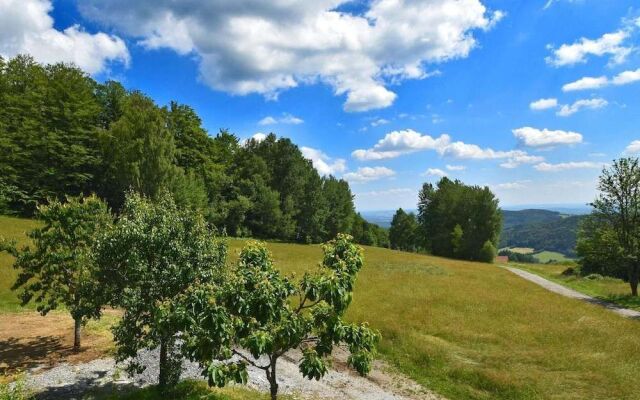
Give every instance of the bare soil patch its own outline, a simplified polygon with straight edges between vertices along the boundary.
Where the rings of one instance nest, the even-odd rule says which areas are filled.
[[[47,369],[61,363],[77,364],[104,357],[112,346],[112,338],[108,329],[91,322],[83,328],[82,335],[81,349],[77,352],[73,351],[73,320],[68,314],[61,312],[53,312],[43,317],[38,312],[0,313],[0,374],[11,374],[37,367]],[[110,310],[107,315],[115,313]]]

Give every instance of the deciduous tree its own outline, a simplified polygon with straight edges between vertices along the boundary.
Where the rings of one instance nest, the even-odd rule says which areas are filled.
[[[303,354],[299,371],[308,379],[320,379],[327,371],[326,357],[332,353],[333,346],[341,342],[346,343],[351,353],[348,364],[362,375],[369,373],[379,335],[365,324],[349,324],[342,319],[351,301],[356,277],[363,264],[362,250],[352,243],[351,237],[342,234],[324,246],[324,259],[317,274],[305,274],[299,283],[282,275],[274,266],[271,255],[263,244],[251,241],[242,251],[238,263],[229,276],[229,280],[222,285],[208,284],[196,284],[175,301],[165,301],[166,315],[183,315],[184,348],[192,359],[201,362],[210,385],[222,387],[231,381],[245,383],[247,379],[246,368],[248,364],[263,370],[270,385],[271,398],[276,400],[278,391],[277,368],[278,359],[291,349],[300,348]]]
[[[20,296],[23,306],[32,301],[37,304],[37,310],[43,315],[62,306],[70,313],[75,323],[74,336],[74,349],[80,349],[80,327],[92,318],[99,318],[104,301],[94,251],[98,238],[102,231],[109,229],[112,218],[105,203],[94,196],[83,198],[69,198],[63,203],[53,199],[50,204],[38,207],[38,219],[45,225],[30,232],[28,236],[33,242],[33,247],[29,246],[19,249],[5,241],[0,247],[16,257],[14,267],[20,271],[12,290],[21,289]]]
[[[637,297],[640,274],[640,166],[637,158],[622,158],[614,161],[612,166],[605,168],[600,176],[598,185],[599,195],[592,204],[594,216],[604,222],[602,229],[609,229],[613,236],[604,234],[593,236],[593,238],[602,239],[591,243],[610,243],[611,238],[615,238],[615,243],[619,250],[615,252],[615,259],[622,263],[626,272],[626,278],[629,283],[632,295]],[[582,236],[582,248],[584,251],[586,238]],[[598,246],[600,251],[606,251],[606,246]]]
[[[226,247],[224,243],[216,239],[201,215],[188,209],[178,208],[170,195],[164,191],[154,203],[139,194],[131,193],[127,196],[122,212],[113,229],[106,233],[97,247],[97,260],[103,275],[104,288],[109,294],[111,304],[124,310],[123,317],[113,330],[117,350],[116,358],[119,362],[130,359],[126,370],[131,373],[139,372],[144,368],[135,360],[138,350],[160,348],[160,362],[159,383],[162,388],[168,388],[177,383],[181,372],[182,358],[176,341],[180,328],[175,315],[167,315],[161,306],[163,302],[172,301],[194,283],[208,284],[219,281],[223,273],[226,255]]]

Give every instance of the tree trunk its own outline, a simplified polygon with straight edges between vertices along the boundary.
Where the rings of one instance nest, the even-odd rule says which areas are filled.
[[[179,355],[175,354],[175,338],[171,337],[162,338],[160,342],[159,376],[159,387],[161,392],[165,392],[175,386],[179,381],[181,373],[182,361]]]
[[[167,383],[167,345],[166,340],[162,339],[160,343],[159,369],[159,386],[162,390],[166,387]]]
[[[640,275],[639,270],[640,270],[639,266],[637,264],[633,265],[629,274],[629,282],[632,294],[632,296],[638,296],[638,286]]]
[[[81,338],[80,339],[81,333],[81,322],[82,322],[81,318],[77,318],[73,320],[75,324],[74,329],[74,344],[73,348],[75,352],[80,350]]]
[[[272,358],[271,362],[271,366],[270,370],[267,370],[267,378],[270,384],[270,394],[271,400],[277,400],[278,387],[276,375],[276,366],[277,358]]]

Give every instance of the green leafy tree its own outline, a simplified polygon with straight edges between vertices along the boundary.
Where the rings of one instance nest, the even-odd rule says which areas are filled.
[[[623,158],[614,161],[612,166],[604,169],[599,179],[598,187],[599,195],[592,204],[594,217],[603,222],[602,227],[604,232],[589,236],[582,236],[582,254],[589,253],[593,254],[593,250],[600,252],[604,252],[613,247],[614,242],[617,249],[613,254],[612,261],[617,260],[623,267],[633,296],[639,295],[637,290],[640,277],[640,166],[637,158]],[[592,247],[589,252],[585,251],[590,238]]]
[[[480,250],[478,258],[479,261],[487,263],[493,263],[495,259],[497,251],[495,247],[491,241],[487,240],[485,242]]]
[[[393,217],[389,231],[389,239],[391,248],[406,251],[415,251],[417,247],[416,244],[416,238],[417,224],[415,216],[413,213],[407,213],[401,208],[396,211]]]
[[[461,249],[463,241],[463,237],[464,233],[462,228],[460,224],[456,224],[451,234],[451,239],[453,251],[454,256],[459,256]]]
[[[97,257],[105,289],[109,294],[111,304],[124,310],[123,317],[113,330],[116,347],[116,361],[131,359],[126,368],[129,373],[141,372],[143,367],[134,360],[139,350],[160,347],[160,363],[159,382],[161,389],[169,388],[177,383],[181,372],[182,359],[176,340],[181,328],[174,315],[167,315],[160,304],[173,300],[192,284],[218,282],[223,272],[226,255],[226,246],[216,239],[201,215],[186,209],[177,207],[170,194],[163,192],[154,203],[138,194],[130,193],[127,197],[121,214],[114,227],[102,237],[97,248]]]
[[[26,215],[32,215],[37,205],[49,198],[64,199],[65,194],[76,195],[96,190],[94,185],[101,163],[98,141],[98,125],[100,106],[94,94],[95,82],[78,68],[67,64],[39,65],[29,56],[18,56],[0,65],[0,122],[0,174],[8,184],[14,186],[22,194],[20,200],[10,203],[14,210]]]
[[[345,342],[351,352],[348,364],[362,375],[369,373],[379,335],[366,325],[348,324],[342,319],[351,301],[356,277],[363,264],[362,250],[353,244],[351,236],[339,234],[336,239],[324,245],[324,259],[317,274],[305,274],[299,283],[283,276],[273,264],[272,258],[263,243],[249,242],[242,251],[238,262],[223,285],[195,285],[175,301],[169,300],[164,303],[166,315],[183,315],[184,349],[191,359],[199,361],[211,385],[221,387],[230,382],[245,383],[247,379],[246,366],[250,365],[263,370],[270,385],[271,398],[276,400],[278,391],[277,368],[278,359],[291,349],[300,348],[303,354],[299,371],[308,379],[320,379],[327,371],[326,357],[330,355],[335,344]],[[239,361],[232,361],[232,356],[238,357]]]
[[[629,279],[625,264],[623,250],[619,245],[615,231],[609,221],[596,214],[592,214],[585,217],[580,224],[578,231],[578,238],[576,247],[576,251],[579,258],[580,272],[584,276],[595,273],[605,276],[610,276],[625,280]]]
[[[14,245],[4,242],[1,248],[16,257],[14,267],[20,272],[12,290],[21,290],[20,296],[23,306],[32,301],[37,304],[37,310],[43,315],[62,306],[70,313],[75,323],[74,336],[74,349],[80,349],[80,328],[91,318],[99,318],[104,301],[94,250],[100,233],[108,229],[112,222],[112,218],[105,203],[94,196],[83,198],[70,197],[65,204],[53,199],[48,205],[38,207],[38,219],[45,225],[30,232],[28,236],[33,242],[33,249],[29,245],[18,250]]]
[[[153,198],[163,190],[169,190],[179,170],[174,163],[175,153],[175,146],[173,137],[167,126],[164,113],[151,99],[138,92],[133,92],[126,100],[122,107],[122,115],[116,122],[112,123],[109,130],[103,139],[103,150],[109,166],[108,179],[112,184],[105,195],[115,207],[119,207],[123,201],[125,192],[131,189],[139,193]]]
[[[435,188],[432,184],[424,184],[419,194],[418,215],[419,227],[416,240],[419,244],[423,245],[435,255],[473,260],[479,260],[481,256],[481,251],[487,241],[491,242],[495,249],[497,245],[502,224],[502,217],[496,197],[487,187],[469,186],[457,180],[453,181],[445,177],[438,182]],[[458,239],[452,241],[452,234],[459,224],[463,235]]]
[[[353,197],[348,182],[341,179],[339,180],[331,176],[324,181],[323,193],[329,208],[326,218],[326,225],[327,239],[335,237],[339,232],[350,232],[354,223],[355,215],[355,209],[353,201]]]

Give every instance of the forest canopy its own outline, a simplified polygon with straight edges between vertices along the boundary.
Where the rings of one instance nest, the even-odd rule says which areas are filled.
[[[142,92],[128,90],[117,81],[98,82],[73,65],[66,64],[40,65],[27,55],[6,60],[0,57],[0,213],[33,216],[37,205],[52,199],[95,193],[117,212],[122,207],[125,192],[131,189],[151,198],[168,189],[180,206],[196,209],[204,214],[208,222],[230,235],[313,243],[329,240],[340,232],[352,234],[358,243],[386,246],[389,242],[386,230],[365,221],[355,210],[351,190],[347,182],[332,176],[322,177],[291,140],[270,134],[263,140],[243,141],[225,129],[212,136],[203,128],[201,119],[192,107],[172,101],[168,106],[160,106]]]

